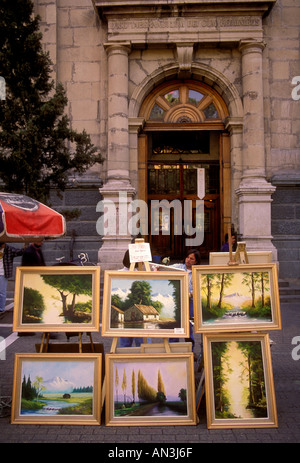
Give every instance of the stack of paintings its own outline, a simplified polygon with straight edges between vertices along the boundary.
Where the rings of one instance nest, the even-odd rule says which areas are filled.
[[[277,418],[270,348],[269,334],[263,330],[281,330],[281,321],[276,263],[246,264],[235,266],[194,266],[193,271],[193,283],[195,318],[195,332],[203,334],[203,340],[207,423],[209,428],[240,427],[277,427]]]
[[[68,353],[63,350],[58,353],[15,354],[12,409],[12,424],[100,424],[101,411],[102,363],[102,353]],[[39,332],[90,333],[99,331],[100,299],[100,267],[92,266],[87,267],[71,266],[16,267],[15,302],[13,318],[13,330],[20,332]]]

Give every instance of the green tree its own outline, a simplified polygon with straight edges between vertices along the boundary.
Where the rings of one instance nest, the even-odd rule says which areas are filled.
[[[133,403],[135,403],[136,388],[135,383],[135,373],[133,369],[132,371],[132,391]]]
[[[45,390],[45,386],[43,384],[43,378],[39,376],[36,376],[35,381],[34,380],[33,385],[35,389],[37,394],[36,401],[38,401],[40,393],[44,390]]]
[[[116,402],[118,402],[118,393],[119,379],[118,370],[116,367],[115,380],[116,396],[116,400],[117,398]]]
[[[138,396],[141,401],[150,402],[155,402],[157,399],[157,391],[149,385],[140,370],[138,372]]]
[[[67,185],[69,172],[83,173],[94,164],[103,162],[101,155],[91,142],[90,137],[85,131],[78,132],[70,128],[70,122],[65,113],[67,102],[65,91],[60,83],[55,84],[51,76],[52,64],[48,53],[43,50],[41,41],[42,36],[39,30],[39,17],[33,15],[33,2],[29,0],[0,0],[0,75],[5,79],[6,89],[6,99],[0,102],[0,175],[6,191],[26,194],[47,203],[51,186],[58,191],[63,191]]]
[[[160,369],[158,371],[157,390],[157,400],[161,403],[165,403],[167,398],[166,395],[165,389],[161,374]]]
[[[28,287],[24,287],[23,307],[22,322],[31,321],[33,316],[35,322],[41,321],[42,314],[45,309],[44,298],[42,294],[37,290]]]
[[[75,303],[77,295],[85,295],[92,296],[92,276],[87,274],[83,275],[69,274],[64,275],[43,275],[41,276],[44,282],[49,285],[55,288],[59,293],[62,301],[63,311],[63,315],[69,318],[74,315]],[[71,296],[71,304],[68,304],[67,299],[70,294]]]
[[[179,393],[178,396],[183,402],[186,402],[187,400],[187,390],[183,388],[181,388]]]
[[[124,370],[122,384],[123,385],[121,385],[124,396],[124,405],[126,402],[126,394],[127,382],[127,378],[126,373],[124,368]]]

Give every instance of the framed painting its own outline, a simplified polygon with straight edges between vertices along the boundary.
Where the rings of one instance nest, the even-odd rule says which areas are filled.
[[[203,337],[205,380],[206,410],[208,428],[248,428],[277,427],[277,416],[270,348],[269,337],[268,333],[237,333],[209,334],[205,333]]]
[[[119,337],[123,336],[130,337],[158,337],[162,338],[169,337],[184,338],[189,337],[188,298],[188,273],[176,272],[112,271],[105,271],[104,280],[103,301],[102,336],[108,336]]]
[[[281,320],[278,281],[276,264],[247,264],[235,266],[193,266],[193,291],[195,322],[195,332],[222,331],[240,331],[281,329]]]
[[[32,331],[39,332],[76,332],[80,331],[91,332],[99,331],[100,293],[100,267],[93,266],[89,267],[71,266],[55,266],[51,267],[17,267],[16,271],[14,316],[13,321],[13,331],[26,332]]]
[[[192,425],[196,424],[194,369],[193,353],[169,354],[146,354],[128,355],[110,354],[106,355],[106,426],[115,426]]]
[[[272,262],[272,251],[251,251],[247,252],[248,262],[250,264],[263,264]],[[209,252],[209,265],[227,265],[229,260],[230,256],[229,252]],[[233,259],[235,256],[235,252],[233,252]]]
[[[99,425],[101,418],[101,370],[102,358],[101,354],[70,354],[62,353],[52,354],[48,353],[44,354],[35,353],[31,354],[15,354],[14,378],[12,404],[12,424],[40,424]]]
[[[145,344],[141,344],[140,349],[142,353],[166,353],[166,347],[164,343],[143,343]],[[170,342],[168,345],[169,348],[171,353],[179,353],[192,352],[192,343],[190,342]]]

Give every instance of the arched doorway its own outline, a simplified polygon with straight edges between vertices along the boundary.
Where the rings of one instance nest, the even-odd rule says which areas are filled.
[[[189,201],[192,216],[195,222],[196,202],[198,198],[197,189],[200,177],[205,180],[204,213],[204,240],[200,248],[203,257],[207,259],[209,252],[219,250],[227,224],[230,223],[230,160],[229,139],[224,127],[224,121],[228,114],[227,107],[218,93],[206,84],[193,81],[182,81],[174,80],[156,87],[145,99],[141,107],[139,116],[143,117],[145,124],[139,138],[139,198],[147,202],[149,214],[148,220],[150,232],[148,238],[153,252],[176,259],[183,257],[187,250],[186,229],[175,230],[174,211],[173,206],[166,211],[161,210],[157,229],[153,234],[152,213],[153,204],[165,200],[171,205],[180,202],[184,216],[184,205]]]

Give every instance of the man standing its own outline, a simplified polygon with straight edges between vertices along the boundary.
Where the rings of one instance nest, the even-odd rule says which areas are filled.
[[[18,256],[22,255],[24,253],[24,249],[18,249],[8,245],[6,243],[0,242],[0,313],[4,312],[5,308],[6,300],[6,295],[8,279],[12,277],[13,271],[13,259]]]
[[[25,250],[22,259],[22,266],[45,266],[45,262],[43,254],[41,247],[43,242],[41,241],[39,242],[35,242],[29,245]]]

